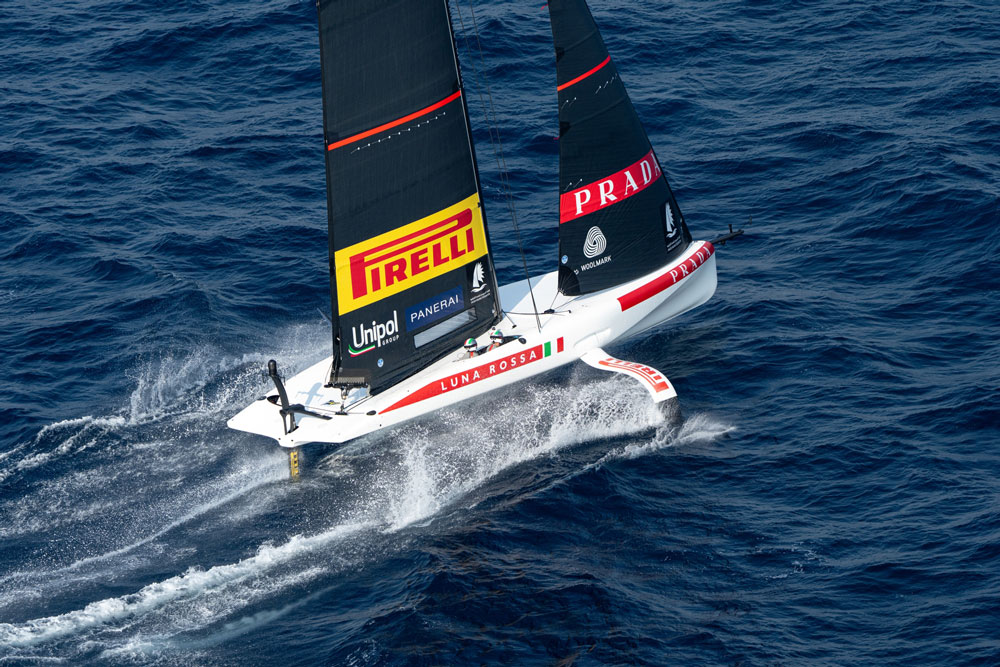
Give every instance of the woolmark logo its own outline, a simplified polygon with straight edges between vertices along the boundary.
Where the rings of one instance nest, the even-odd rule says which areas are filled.
[[[562,194],[560,198],[560,225],[580,217],[590,214],[628,198],[647,188],[658,180],[662,172],[651,149],[646,155],[636,162],[602,180],[584,186]]]
[[[432,215],[335,252],[336,277],[339,313],[344,314],[403,291],[472,262],[486,254],[485,230],[481,216],[478,195],[474,195]]]
[[[348,351],[351,357],[359,356],[379,347],[395,342],[399,337],[397,313],[394,309],[392,319],[383,323],[378,323],[373,320],[370,327],[364,325],[352,326],[352,340],[348,347]]]
[[[603,254],[606,249],[607,245],[606,239],[598,226],[589,228],[583,249],[584,255],[588,258],[593,258]]]

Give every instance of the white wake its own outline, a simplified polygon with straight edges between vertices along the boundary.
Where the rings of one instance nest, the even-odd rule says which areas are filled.
[[[666,418],[641,389],[624,379],[518,386],[477,403],[459,405],[422,422],[402,426],[361,441],[355,457],[334,455],[322,462],[323,473],[296,486],[282,481],[286,473],[284,453],[271,445],[224,429],[224,418],[263,389],[259,376],[238,370],[259,361],[234,360],[203,373],[198,363],[183,360],[147,373],[131,397],[128,413],[97,425],[91,418],[49,427],[41,441],[66,433],[50,451],[50,460],[89,448],[87,458],[102,452],[102,433],[115,435],[115,446],[141,465],[139,484],[156,489],[123,537],[101,521],[134,505],[135,474],[103,465],[38,482],[17,507],[4,507],[20,520],[2,529],[8,538],[101,526],[108,538],[69,559],[50,554],[51,567],[25,567],[0,577],[0,613],[29,598],[37,604],[70,588],[92,596],[104,578],[141,578],[152,562],[166,555],[178,564],[178,574],[143,585],[129,594],[100,599],[63,613],[0,624],[0,654],[18,658],[72,657],[77,647],[98,648],[106,659],[155,656],[164,652],[211,647],[280,618],[336,584],[336,573],[406,544],[397,533],[433,522],[444,509],[475,496],[487,483],[511,468],[584,442],[631,438],[630,444],[597,453],[584,470],[689,442],[714,440],[731,428],[700,415],[678,424]],[[256,518],[283,511],[306,497],[329,505],[325,514],[221,564],[198,566],[199,540],[211,535],[192,529],[205,523],[253,525]],[[7,458],[21,474],[31,470],[24,452]],[[193,471],[220,465],[220,475],[191,481]],[[219,376],[236,373],[236,381],[214,388]],[[286,598],[297,590],[294,604]]]

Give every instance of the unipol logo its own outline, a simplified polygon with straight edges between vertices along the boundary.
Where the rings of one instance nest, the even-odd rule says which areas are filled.
[[[399,331],[397,313],[394,309],[391,320],[381,323],[372,320],[370,327],[363,324],[356,326],[352,326],[352,339],[348,346],[348,353],[353,357],[362,355],[374,349],[396,341],[399,337]],[[379,363],[380,368],[383,363]]]
[[[486,238],[479,205],[478,195],[474,195],[432,215],[335,252],[336,278],[339,313],[344,314],[396,294],[472,262],[486,254]]]
[[[583,250],[584,255],[588,258],[592,259],[604,253],[606,249],[607,245],[606,239],[599,227],[593,226],[588,231]]]
[[[646,155],[636,162],[602,180],[597,181],[560,195],[560,225],[613,205],[642,191],[657,181],[662,173],[651,149]]]
[[[482,262],[477,262],[473,270],[472,281],[472,292],[477,293],[482,291],[486,287],[485,278],[485,272]]]

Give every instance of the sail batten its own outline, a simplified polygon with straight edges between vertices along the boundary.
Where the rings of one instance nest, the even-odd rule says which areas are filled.
[[[486,225],[446,0],[319,0],[318,5],[323,83],[331,294],[334,318],[334,360],[330,381],[336,385],[365,385],[376,394],[459,348],[465,337],[482,333],[498,319],[499,305]]]
[[[556,56],[556,74],[560,131],[560,161],[559,290],[566,295],[584,294],[616,286],[663,266],[680,254],[691,240],[685,222],[612,59],[584,0],[552,0],[548,4]]]

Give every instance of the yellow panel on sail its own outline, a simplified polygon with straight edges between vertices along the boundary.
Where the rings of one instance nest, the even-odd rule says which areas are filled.
[[[401,292],[474,261],[487,253],[487,243],[478,194],[473,194],[464,200],[426,217],[335,252],[336,281],[339,313],[344,314]]]

